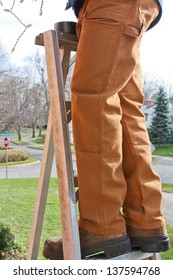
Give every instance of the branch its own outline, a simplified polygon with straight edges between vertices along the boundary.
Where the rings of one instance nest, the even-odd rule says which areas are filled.
[[[32,24],[27,25],[29,26],[25,26],[25,28],[21,34],[20,34],[15,43],[12,49],[12,51],[13,53],[20,39],[26,31],[28,28],[32,26]]]
[[[25,28],[26,26],[19,18],[11,9],[4,9],[5,12],[8,12],[12,14]]]
[[[27,25],[16,15],[17,14],[13,12],[13,10],[16,4],[16,0],[12,0],[12,5],[10,9],[4,9],[5,12],[9,12],[12,16],[14,16],[21,25],[24,26],[24,29],[17,39],[12,49],[12,51],[13,53],[19,41],[28,28],[32,26],[32,24]],[[39,16],[42,16],[43,14],[43,10],[44,0],[40,0],[41,1],[40,5],[40,9]],[[3,6],[3,1],[0,0],[0,5]],[[26,0],[20,0],[20,4],[21,4]],[[34,0],[37,1],[38,1],[38,0]]]

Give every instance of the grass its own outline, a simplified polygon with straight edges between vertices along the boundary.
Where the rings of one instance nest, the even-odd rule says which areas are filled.
[[[12,138],[11,142],[18,145],[27,145],[27,142],[23,140],[13,139]]]
[[[8,162],[8,166],[20,165],[25,164],[32,163],[37,161],[39,160],[35,158],[31,158],[30,156],[30,158],[24,161],[10,162]],[[0,167],[6,166],[6,163],[0,163]]]
[[[163,183],[162,186],[162,190],[165,192],[173,193],[173,184],[165,183]]]
[[[10,226],[12,232],[15,236],[17,243],[21,244],[28,249],[30,234],[31,227],[35,204],[38,185],[38,178],[28,178],[26,179],[6,179],[0,180],[0,222]],[[51,178],[50,183],[45,213],[40,245],[39,254],[38,259],[44,259],[42,256],[42,250],[44,242],[48,237],[53,236],[61,236],[61,228],[59,208],[58,189],[57,178]],[[168,230],[171,240],[172,248],[168,251],[161,254],[162,258],[168,260],[173,260],[173,227],[168,225]],[[163,188],[167,188],[170,186],[168,184],[164,184]]]
[[[154,150],[153,155],[164,156],[173,157],[173,144],[161,144],[161,145],[159,148],[156,144],[155,147],[155,152]]]
[[[168,251],[164,252],[161,253],[161,258],[164,260],[173,260],[173,227],[172,227],[169,225],[167,225],[167,229],[170,240],[170,249]]]
[[[12,232],[15,236],[17,243],[23,244],[24,247],[28,248],[31,227],[35,204],[38,182],[37,178],[32,179],[16,179],[0,180],[0,221],[10,226]],[[61,230],[59,214],[59,206],[57,186],[57,178],[51,178],[45,213],[39,253],[39,259],[42,259],[42,252],[43,244],[46,239],[51,236],[61,235]]]
[[[37,145],[33,146],[28,146],[28,148],[36,149],[39,150],[43,150],[44,149],[44,145]]]
[[[37,136],[34,138],[30,136],[28,137],[24,137],[24,139],[20,140],[16,139],[12,139],[11,142],[18,145],[27,145],[30,141],[36,144],[44,144],[45,140],[45,135],[40,136],[42,137]]]
[[[28,137],[29,140],[37,144],[44,144],[45,140],[45,135],[40,136],[42,137],[37,136],[34,138],[32,137]]]

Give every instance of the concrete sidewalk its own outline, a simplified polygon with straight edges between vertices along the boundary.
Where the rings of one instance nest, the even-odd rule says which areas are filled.
[[[164,192],[162,193],[163,197],[163,201],[162,206],[164,216],[169,225],[171,225],[173,228],[173,193],[168,193]]]

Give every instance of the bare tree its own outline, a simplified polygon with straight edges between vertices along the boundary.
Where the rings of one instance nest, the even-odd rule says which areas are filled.
[[[172,83],[168,83],[168,84],[164,86],[167,88],[168,97],[171,104],[173,105],[173,84]]]
[[[6,119],[5,108],[5,104],[7,97],[6,93],[7,89],[6,80],[7,80],[9,76],[9,72],[11,71],[11,67],[9,54],[4,46],[0,42],[0,132],[4,130],[5,128]]]
[[[1,128],[3,125],[3,130],[11,129],[15,129],[18,135],[18,139],[21,140],[21,129],[25,122],[27,109],[27,97],[28,99],[27,90],[28,84],[26,78],[21,76],[20,71],[18,72],[16,68],[14,73],[13,71],[9,72],[6,76],[3,83],[3,99],[1,105],[1,117],[2,115],[1,124]]]
[[[33,137],[35,137],[35,130],[36,126],[39,126],[41,136],[41,130],[43,126],[47,124],[48,113],[49,109],[49,96],[47,88],[47,77],[45,64],[44,57],[40,56],[38,52],[34,57],[27,58],[27,66],[18,68],[10,66],[6,72],[2,70],[0,78],[0,131],[11,129],[15,129],[18,135],[18,139],[21,140],[21,130],[24,125],[30,125],[33,129]],[[1,65],[5,65],[8,60],[3,48],[0,48]]]
[[[39,126],[41,131],[42,126],[46,124],[47,120],[47,111],[45,105],[45,101],[44,96],[40,89],[40,85],[38,84],[34,84],[32,88],[30,88],[27,101],[28,102],[27,113],[27,124],[32,127],[32,136],[34,139],[35,135],[35,130],[37,126]],[[41,132],[39,135],[41,136]]]
[[[35,66],[38,73],[38,81],[39,79],[40,88],[45,97],[45,105],[47,108],[48,111],[49,109],[50,103],[49,99],[48,86],[47,74],[46,67],[45,57],[40,55],[39,55],[38,51],[35,56]]]
[[[4,73],[5,73],[9,70],[11,65],[10,64],[10,57],[8,52],[4,45],[0,42],[0,82],[3,77]]]
[[[35,56],[31,57],[31,56],[27,57],[25,60],[28,64],[32,66],[33,71],[33,85],[31,90],[33,94],[30,94],[32,98],[32,99],[31,103],[34,104],[34,96],[36,97],[35,98],[39,104],[39,110],[38,107],[34,109],[37,111],[35,111],[37,116],[35,120],[35,126],[36,124],[39,128],[39,134],[41,137],[42,126],[46,125],[47,123],[48,116],[49,110],[49,102],[48,84],[46,66],[45,59],[44,55],[40,55],[39,52],[36,52]],[[35,102],[35,106],[37,105]],[[34,136],[34,131],[33,134]]]
[[[159,81],[158,78],[149,73],[144,73],[143,76],[143,86],[144,100],[144,104],[146,100],[151,99],[155,99],[158,92],[159,87],[161,86],[162,82]]]

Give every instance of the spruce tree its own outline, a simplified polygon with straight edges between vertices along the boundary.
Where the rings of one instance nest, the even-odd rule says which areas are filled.
[[[158,144],[159,148],[160,146],[160,144],[164,144],[169,142],[169,117],[169,103],[166,91],[165,91],[164,87],[161,86],[157,95],[155,105],[155,110],[153,119],[151,125],[149,135],[150,133],[150,139],[153,144]]]

